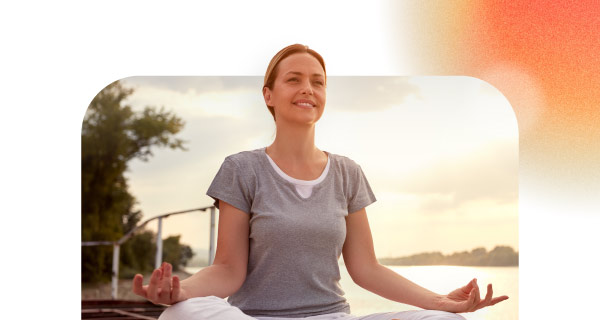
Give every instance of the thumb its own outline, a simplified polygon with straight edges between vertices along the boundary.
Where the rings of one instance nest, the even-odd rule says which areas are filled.
[[[136,274],[133,280],[132,291],[136,294],[145,298],[147,297],[145,288],[143,286],[143,276],[140,274]]]
[[[468,295],[469,294],[470,294],[475,285],[476,279],[475,277],[474,279],[470,281],[467,285],[463,286],[461,289],[463,292],[464,293]]]

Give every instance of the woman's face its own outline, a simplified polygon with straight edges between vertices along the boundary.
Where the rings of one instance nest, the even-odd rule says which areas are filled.
[[[326,95],[325,76],[324,71],[318,60],[308,53],[297,53],[289,56],[284,59],[278,64],[276,78],[273,85],[273,89],[265,88],[263,91],[264,98],[267,105],[274,107],[275,115],[277,125],[282,123],[312,125],[318,121],[322,115],[324,110],[326,99]]]

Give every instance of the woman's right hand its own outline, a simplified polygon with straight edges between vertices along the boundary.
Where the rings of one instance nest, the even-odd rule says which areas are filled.
[[[172,276],[172,266],[164,261],[160,268],[154,270],[152,274],[148,285],[143,285],[143,276],[137,273],[133,280],[133,285],[132,289],[134,293],[147,299],[153,303],[158,304],[171,305],[181,301],[185,300],[184,295],[182,292],[178,276]]]

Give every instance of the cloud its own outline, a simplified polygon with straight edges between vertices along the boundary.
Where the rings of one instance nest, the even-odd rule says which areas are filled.
[[[151,77],[140,76],[138,77],[131,77],[120,80],[133,87],[151,87],[157,89],[166,89],[184,94],[190,92],[200,93],[250,89],[255,90],[260,94],[262,87],[262,77],[252,76],[203,76],[199,77],[195,76],[161,76]]]
[[[401,178],[390,176],[381,178],[382,186],[389,191],[417,195],[420,200],[420,209],[426,212],[441,212],[452,209],[456,209],[469,202],[481,200],[491,200],[498,204],[503,204],[517,201],[518,195],[518,144],[505,141],[487,144],[488,145],[468,154],[458,157],[441,159],[436,164],[422,169],[408,176]]]
[[[264,140],[265,132],[270,133],[265,127],[264,122],[258,118],[239,119],[221,116],[214,116],[201,119],[190,119],[186,124],[184,129],[177,136],[187,141],[185,146],[189,151],[184,151],[156,148],[153,156],[148,163],[137,160],[130,162],[129,180],[132,192],[139,202],[139,208],[143,209],[145,214],[171,211],[194,206],[211,205],[212,201],[204,194],[226,156],[245,150],[249,150],[265,146]]]
[[[380,110],[401,104],[410,95],[420,96],[420,91],[418,86],[410,82],[408,77],[358,77],[350,76],[338,77],[334,76],[328,78],[327,97],[327,106],[338,111],[363,112]],[[262,99],[262,91],[263,76],[217,76],[213,77],[207,76],[198,77],[190,76],[175,76],[143,77],[128,77],[121,80],[125,84],[136,89],[166,90],[181,94],[225,93],[229,94],[233,91],[240,91],[244,90],[254,92]]]
[[[260,91],[260,83],[256,82],[259,77],[159,77],[155,78],[147,77],[136,77],[123,80],[124,85],[134,89],[134,93],[124,102],[132,106],[134,110],[140,111],[147,106],[165,107],[167,110],[175,112],[187,121],[196,118],[205,118],[215,116],[225,116],[233,118],[241,118],[251,116],[261,110],[265,118],[270,118]]]
[[[408,97],[412,95],[419,96],[420,92],[419,87],[409,81],[410,77],[363,77],[346,76],[344,77],[328,77],[327,84],[327,106],[338,111],[364,112],[380,110],[389,108],[395,105],[400,105]]]
[[[264,124],[269,122],[258,118],[239,119],[221,116],[187,120],[184,129],[175,136],[186,141],[184,145],[188,151],[175,151],[165,148],[154,148],[152,152],[156,155],[150,159],[151,166],[136,160],[134,163],[138,170],[143,170],[144,167],[150,167],[157,173],[180,169],[198,162],[207,160],[220,162],[228,155],[252,147],[253,142],[263,137],[268,130]]]

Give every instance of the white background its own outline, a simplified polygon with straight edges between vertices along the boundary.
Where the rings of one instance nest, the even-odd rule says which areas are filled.
[[[95,94],[112,81],[133,75],[262,75],[271,55],[289,43],[306,43],[318,49],[328,63],[328,75],[409,75],[408,61],[398,56],[390,57],[387,44],[402,42],[402,39],[390,39],[386,31],[390,17],[384,2],[366,1],[358,2],[282,1],[211,1],[207,3],[187,2],[124,1],[79,2],[71,1],[22,1],[17,4],[0,4],[0,65],[2,96],[1,136],[2,140],[1,192],[2,234],[3,318],[43,318],[80,319],[80,129],[85,109]],[[592,264],[573,265],[573,270],[564,271],[573,262],[538,261],[532,255],[523,257],[529,268],[521,268],[520,282],[533,279],[528,286],[521,286],[527,300],[519,302],[521,319],[548,319],[553,315],[570,313],[572,319],[589,317],[589,309],[597,304],[596,276]],[[578,227],[564,229],[557,225],[548,226],[561,231],[560,235],[544,231],[542,240],[536,236],[537,221],[529,221],[522,217],[520,244],[522,251],[533,253],[539,248],[544,257],[551,256],[544,243],[561,244],[560,248],[597,256],[594,243],[579,243],[582,234],[595,232],[598,218],[577,216],[579,221],[569,221],[567,225]],[[573,281],[554,281],[565,276],[573,277]],[[394,19],[403,19],[401,11]],[[534,206],[526,210],[541,210]],[[560,237],[560,242],[550,237]]]

